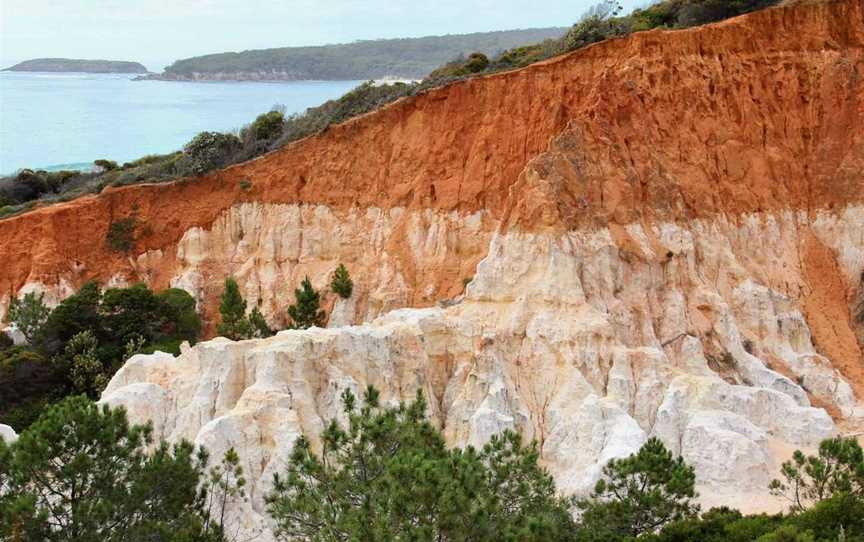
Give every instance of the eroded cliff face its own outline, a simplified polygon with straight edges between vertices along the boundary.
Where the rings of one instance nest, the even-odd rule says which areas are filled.
[[[127,406],[133,421],[152,420],[162,437],[194,439],[218,454],[233,445],[240,453],[250,481],[250,500],[235,511],[235,519],[250,533],[264,527],[263,497],[299,433],[315,438],[328,419],[337,415],[340,390],[376,385],[388,402],[409,398],[421,387],[430,399],[431,413],[452,445],[481,444],[492,434],[510,426],[539,441],[543,459],[565,492],[584,492],[609,458],[629,454],[654,434],[696,466],[704,503],[775,509],[781,505],[767,497],[766,484],[794,447],[810,448],[829,435],[864,431],[861,284],[864,256],[864,5],[849,0],[773,9],[702,28],[675,32],[652,31],[604,43],[529,68],[452,85],[396,104],[250,162],[197,179],[166,185],[128,187],[0,222],[0,290],[6,295],[38,288],[58,296],[92,277],[115,283],[145,280],[156,287],[177,285],[193,291],[211,322],[223,278],[233,273],[247,296],[277,323],[304,274],[321,288],[338,262],[345,262],[355,282],[355,296],[345,302],[330,296],[330,328],[283,332],[270,339],[237,343],[218,338],[187,350],[178,358],[159,353],[130,359],[105,390],[103,401]],[[144,226],[133,254],[121,257],[106,250],[104,238],[111,220],[134,214]]]
[[[864,228],[864,206],[849,206],[841,216],[825,211],[812,216],[797,211],[742,216],[739,223],[716,219],[554,233],[496,232],[465,294],[433,308],[395,310],[364,325],[303,331],[285,331],[270,339],[238,342],[216,339],[186,350],[178,359],[165,354],[133,356],[114,378],[103,395],[105,403],[127,406],[134,421],[152,420],[160,437],[195,440],[219,455],[231,446],[239,451],[249,480],[249,499],[235,517],[250,534],[267,530],[263,499],[300,433],[315,438],[339,411],[339,395],[346,387],[360,394],[368,383],[380,388],[386,401],[410,400],[419,387],[430,400],[430,413],[452,445],[481,445],[493,434],[509,427],[539,441],[543,459],[564,492],[586,493],[610,458],[633,453],[649,436],[657,436],[696,467],[704,504],[726,504],[750,510],[777,510],[782,504],[767,496],[767,484],[794,448],[812,448],[827,436],[859,429],[864,413],[851,368],[833,364],[815,345],[825,331],[808,323],[805,303],[777,288],[778,283],[797,289],[812,281],[804,255],[814,243],[862,261],[839,245]]]

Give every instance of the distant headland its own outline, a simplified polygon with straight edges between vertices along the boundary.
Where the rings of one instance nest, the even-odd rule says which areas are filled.
[[[1,71],[42,72],[71,72],[94,73],[118,73],[141,74],[148,72],[147,68],[138,62],[124,61],[100,60],[67,59],[63,58],[42,58],[28,60],[7,68]]]
[[[140,80],[185,81],[286,81],[309,80],[363,80],[389,78],[414,80],[422,78],[446,62],[477,52],[493,56],[511,48],[560,38],[568,29],[563,27],[553,27],[408,38],[359,41],[351,43],[316,46],[290,47],[211,54],[176,61],[159,74],[150,74],[135,79]]]

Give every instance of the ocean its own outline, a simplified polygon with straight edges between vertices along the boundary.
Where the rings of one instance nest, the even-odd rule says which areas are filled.
[[[358,85],[360,81],[314,81],[265,83],[132,81],[129,74],[99,74],[0,72],[0,174],[10,174],[21,168],[44,169],[85,169],[101,158],[124,162],[149,154],[170,152],[179,149],[200,131],[230,131],[249,123],[259,114],[268,111],[275,105],[284,105],[287,114],[303,112],[307,108],[338,97]]]

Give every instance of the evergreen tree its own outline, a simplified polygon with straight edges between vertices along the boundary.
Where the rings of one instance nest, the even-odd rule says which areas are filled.
[[[44,327],[45,331],[45,347],[48,353],[57,353],[62,351],[69,340],[76,335],[83,331],[89,331],[100,340],[105,337],[101,312],[102,291],[97,283],[91,281],[84,284],[77,293],[63,300],[51,313]]]
[[[158,293],[157,298],[161,306],[162,314],[161,321],[165,322],[169,336],[182,340],[186,340],[193,344],[197,341],[201,330],[201,321],[197,311],[195,299],[185,290],[177,288],[169,288]]]
[[[557,498],[551,476],[537,464],[538,454],[535,444],[525,448],[515,432],[494,437],[484,449],[448,450],[439,431],[425,417],[426,403],[420,392],[413,402],[388,409],[381,406],[378,392],[368,387],[361,407],[348,390],[342,396],[347,428],[333,420],[322,435],[323,456],[316,456],[308,439],[301,437],[296,443],[285,475],[275,477],[273,493],[267,497],[268,509],[277,525],[277,536],[284,540],[336,541],[340,540],[495,541],[501,540],[538,541],[566,540],[573,528],[568,502]]]
[[[41,293],[37,296],[34,292],[26,293],[22,299],[13,298],[10,303],[8,314],[8,320],[16,325],[18,329],[24,336],[28,344],[34,344],[49,316],[51,311],[45,304],[43,300],[45,293]]]
[[[336,270],[334,272],[331,281],[331,290],[340,295],[343,299],[347,299],[351,297],[353,290],[353,283],[344,265],[340,263]]]
[[[123,410],[98,405],[82,397],[71,397],[50,408],[10,446],[0,441],[0,540],[37,540],[49,542],[75,542],[214,541],[222,539],[219,529],[205,529],[204,506],[207,495],[200,487],[207,461],[207,453],[184,441],[172,447],[162,441],[150,454],[146,448],[152,443],[150,426],[131,426]]]
[[[260,338],[272,337],[275,333],[274,330],[270,328],[265,318],[258,308],[255,306],[249,316],[249,322],[252,329],[253,337]]]
[[[314,326],[319,327],[324,327],[326,317],[325,312],[320,310],[320,294],[312,286],[308,276],[301,282],[301,288],[295,290],[295,304],[288,307],[288,313],[291,321],[289,325],[291,329],[307,329]]]
[[[222,320],[217,329],[218,333],[223,336],[232,340],[241,340],[250,338],[252,334],[252,329],[248,319],[246,317],[246,310],[247,304],[240,293],[238,284],[232,276],[225,280],[225,288],[221,297],[220,311]]]
[[[685,463],[682,457],[675,458],[657,438],[651,438],[634,454],[624,459],[613,459],[603,468],[603,476],[597,483],[591,499],[580,500],[576,505],[582,510],[582,528],[577,538],[581,541],[606,541],[621,540],[653,532],[670,522],[694,516],[700,508],[690,500],[696,497],[694,468]]]
[[[800,512],[808,508],[813,504],[836,495],[850,495],[855,498],[864,500],[864,451],[854,437],[837,437],[821,441],[817,455],[805,456],[800,450],[796,450],[791,461],[784,462],[781,467],[782,480],[774,479],[769,486],[772,494],[786,498],[791,504],[792,512]]]

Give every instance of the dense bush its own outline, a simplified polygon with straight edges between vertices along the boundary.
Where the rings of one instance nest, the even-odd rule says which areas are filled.
[[[71,393],[84,393],[95,398],[123,361],[136,352],[158,349],[177,354],[182,341],[195,342],[202,324],[195,310],[195,301],[187,292],[177,289],[168,289],[157,294],[141,284],[125,288],[113,288],[102,291],[96,283],[86,283],[76,294],[65,299],[48,313],[40,297],[31,294],[16,302],[17,311],[10,311],[10,320],[20,327],[28,327],[29,345],[16,347],[0,347],[0,421],[20,430],[33,420],[34,415],[22,416],[22,408],[27,405],[45,406]]]
[[[370,81],[362,84],[336,100],[331,100],[319,106],[308,109],[303,115],[292,115],[286,119],[283,135],[273,144],[274,148],[319,132],[330,126],[379,108],[400,98],[411,94],[417,86],[401,83],[396,83],[389,85],[375,85]]]
[[[239,151],[242,145],[238,137],[231,134],[212,132],[202,132],[193,138],[184,148],[184,153],[190,160],[189,165],[190,171],[194,174],[201,174],[213,169],[229,164],[234,154]]]
[[[197,311],[195,299],[186,291],[178,288],[169,288],[156,294],[157,302],[160,307],[163,318],[160,323],[163,336],[161,340],[177,338],[181,338],[194,344],[200,334],[202,325],[200,317]]]
[[[221,298],[220,309],[221,321],[217,328],[217,332],[222,336],[234,340],[244,340],[254,338],[262,338],[272,336],[275,332],[269,325],[257,306],[247,315],[247,303],[241,294],[237,282],[232,276],[225,280],[225,286]]]
[[[207,470],[208,458],[206,451],[184,441],[172,446],[164,442],[153,444],[151,427],[130,425],[123,410],[100,406],[82,397],[71,397],[49,408],[11,446],[0,440],[0,539],[57,542],[103,541],[108,542],[215,542],[223,540],[224,526],[210,520],[210,511],[242,492],[244,482],[231,450],[218,468]],[[234,474],[223,487],[209,480],[223,481],[226,469]]]
[[[480,73],[487,69],[490,63],[488,57],[481,53],[472,53],[467,59],[463,58],[459,58],[446,64],[430,73],[428,79],[433,79],[455,78]]]
[[[256,140],[272,141],[279,137],[282,133],[284,121],[284,112],[279,110],[274,110],[258,116],[246,131],[250,137]]]
[[[220,308],[221,322],[218,326],[217,331],[220,335],[232,340],[242,340],[252,338],[252,327],[246,315],[247,302],[243,298],[239,290],[239,286],[233,277],[229,277],[225,281],[224,289],[221,298]]]

